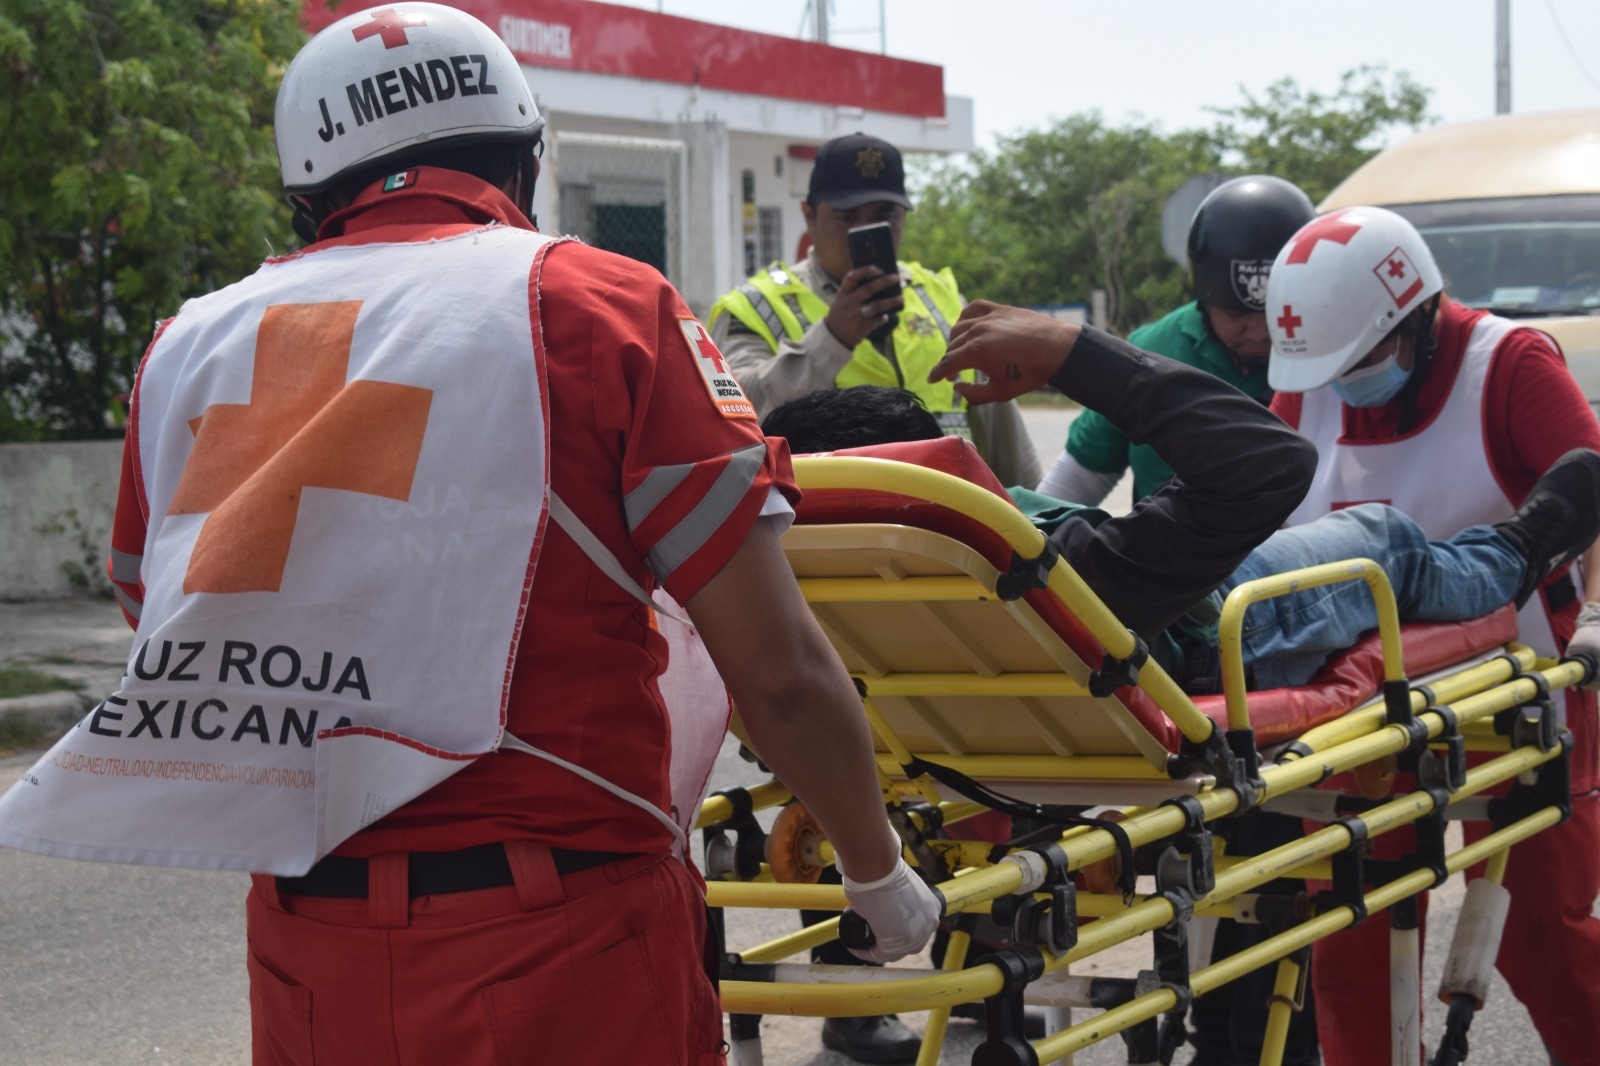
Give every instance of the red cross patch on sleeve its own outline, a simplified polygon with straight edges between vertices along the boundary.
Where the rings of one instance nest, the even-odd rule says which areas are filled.
[[[754,407],[747,399],[722,354],[709,336],[702,324],[692,317],[682,317],[678,321],[705,382],[712,401],[725,417],[755,420],[757,416]]]

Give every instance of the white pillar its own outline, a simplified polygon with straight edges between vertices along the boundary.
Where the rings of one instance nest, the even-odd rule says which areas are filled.
[[[736,199],[732,178],[727,125],[711,119],[673,124],[670,135],[687,145],[684,222],[685,230],[683,279],[680,288],[692,311],[703,319],[716,299],[744,278],[736,273],[735,254],[738,235],[735,227]]]

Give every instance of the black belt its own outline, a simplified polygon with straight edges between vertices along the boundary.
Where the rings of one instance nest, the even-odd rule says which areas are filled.
[[[463,892],[511,885],[515,882],[503,844],[493,843],[453,852],[415,852],[407,854],[409,896],[414,897]],[[368,859],[331,855],[322,859],[303,877],[277,877],[276,883],[279,894],[333,898],[359,899],[368,897]],[[564,876],[635,856],[628,853],[581,851],[550,848],[556,872]]]

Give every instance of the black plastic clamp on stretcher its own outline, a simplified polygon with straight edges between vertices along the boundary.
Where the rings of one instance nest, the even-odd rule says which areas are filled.
[[[720,824],[704,826],[702,830],[703,845],[709,853],[713,841],[730,830],[736,835],[733,850],[734,870],[739,880],[752,881],[758,877],[765,857],[766,833],[755,818],[752,798],[746,789],[738,786],[714,791],[709,796],[726,800],[732,808],[731,816]]]

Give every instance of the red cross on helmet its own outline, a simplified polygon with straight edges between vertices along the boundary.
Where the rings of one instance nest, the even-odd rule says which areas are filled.
[[[1267,281],[1266,311],[1273,347],[1268,374],[1269,384],[1278,391],[1303,392],[1323,386],[1346,373],[1410,313],[1443,289],[1442,276],[1422,236],[1406,219],[1391,211],[1374,207],[1352,207],[1321,216],[1301,228],[1279,252]]]
[[[477,142],[533,140],[545,126],[522,71],[507,45],[487,26],[467,13],[438,4],[405,2],[358,12],[327,26],[301,50],[287,68],[276,100],[275,129],[282,179],[287,193],[315,193],[351,174],[386,161],[403,168],[406,155],[456,140]]]

